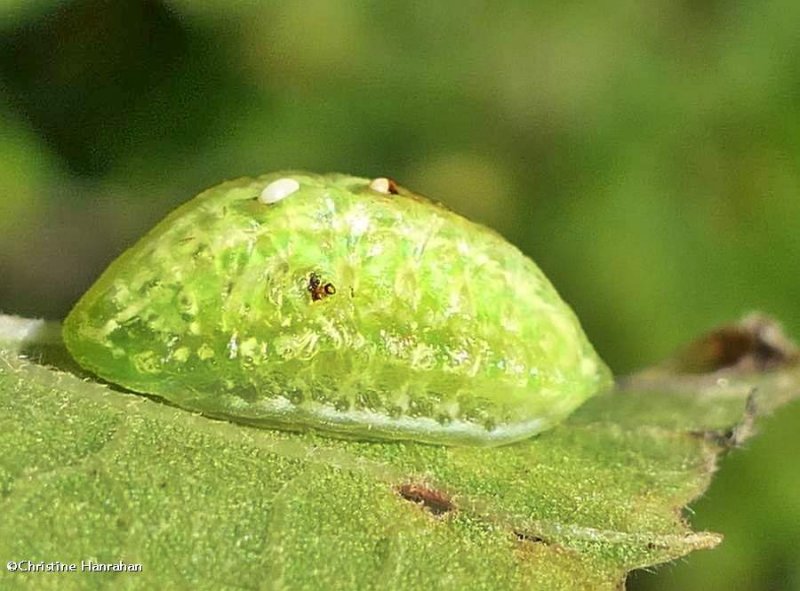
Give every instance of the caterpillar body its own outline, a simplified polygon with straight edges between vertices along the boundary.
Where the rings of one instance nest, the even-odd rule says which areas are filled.
[[[367,179],[337,174],[281,172],[227,182],[209,189],[176,210],[109,266],[69,314],[62,329],[65,343],[77,362],[103,379],[137,392],[157,395],[179,406],[216,417],[273,428],[295,430],[312,429],[335,436],[382,440],[409,440],[448,445],[497,445],[527,438],[558,423],[589,397],[611,385],[611,373],[592,348],[575,316],[535,264],[492,230],[474,223],[386,179]]]

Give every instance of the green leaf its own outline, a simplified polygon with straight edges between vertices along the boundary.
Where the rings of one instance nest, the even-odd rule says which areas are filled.
[[[76,564],[76,573],[0,572],[0,588],[43,589],[76,588],[306,589],[434,588],[439,589],[616,589],[630,570],[664,562],[721,542],[718,534],[692,531],[681,515],[682,508],[706,489],[720,453],[740,443],[751,431],[756,417],[788,401],[800,388],[800,372],[793,356],[765,355],[762,340],[739,354],[730,368],[703,374],[679,375],[674,364],[625,380],[614,392],[589,401],[565,423],[531,440],[497,448],[450,447],[405,443],[366,443],[255,428],[205,418],[140,395],[121,392],[71,372],[52,325],[0,316],[0,486],[0,555],[4,560]],[[141,572],[81,572],[81,561],[141,564]],[[741,368],[774,366],[772,372],[746,371]]]

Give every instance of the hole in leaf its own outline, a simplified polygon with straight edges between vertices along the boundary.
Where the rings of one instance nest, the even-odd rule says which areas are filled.
[[[535,534],[518,531],[514,531],[515,536],[516,536],[518,541],[522,542],[526,542],[540,544],[550,544],[550,542],[543,538]]]

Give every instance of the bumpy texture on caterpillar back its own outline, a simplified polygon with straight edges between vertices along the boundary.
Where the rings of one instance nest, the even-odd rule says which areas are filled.
[[[180,406],[215,416],[271,427],[297,430],[311,428],[336,435],[370,439],[411,439],[430,443],[495,445],[526,438],[557,423],[590,396],[610,385],[610,372],[591,347],[576,318],[535,264],[495,233],[384,179],[285,172],[222,183],[177,209],[109,267],[71,312],[64,325],[65,342],[76,361],[100,377],[135,391],[158,395]]]

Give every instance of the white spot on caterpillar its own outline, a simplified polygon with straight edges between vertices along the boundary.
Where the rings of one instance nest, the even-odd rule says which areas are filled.
[[[282,200],[300,189],[300,185],[297,180],[290,178],[281,178],[267,185],[263,190],[258,199],[261,203],[268,204],[272,204]]]
[[[377,192],[385,194],[389,194],[389,180],[384,177],[373,179],[369,186],[371,189]]]
[[[393,180],[386,177],[379,177],[372,180],[369,186],[372,190],[386,195],[398,193],[397,186]]]

